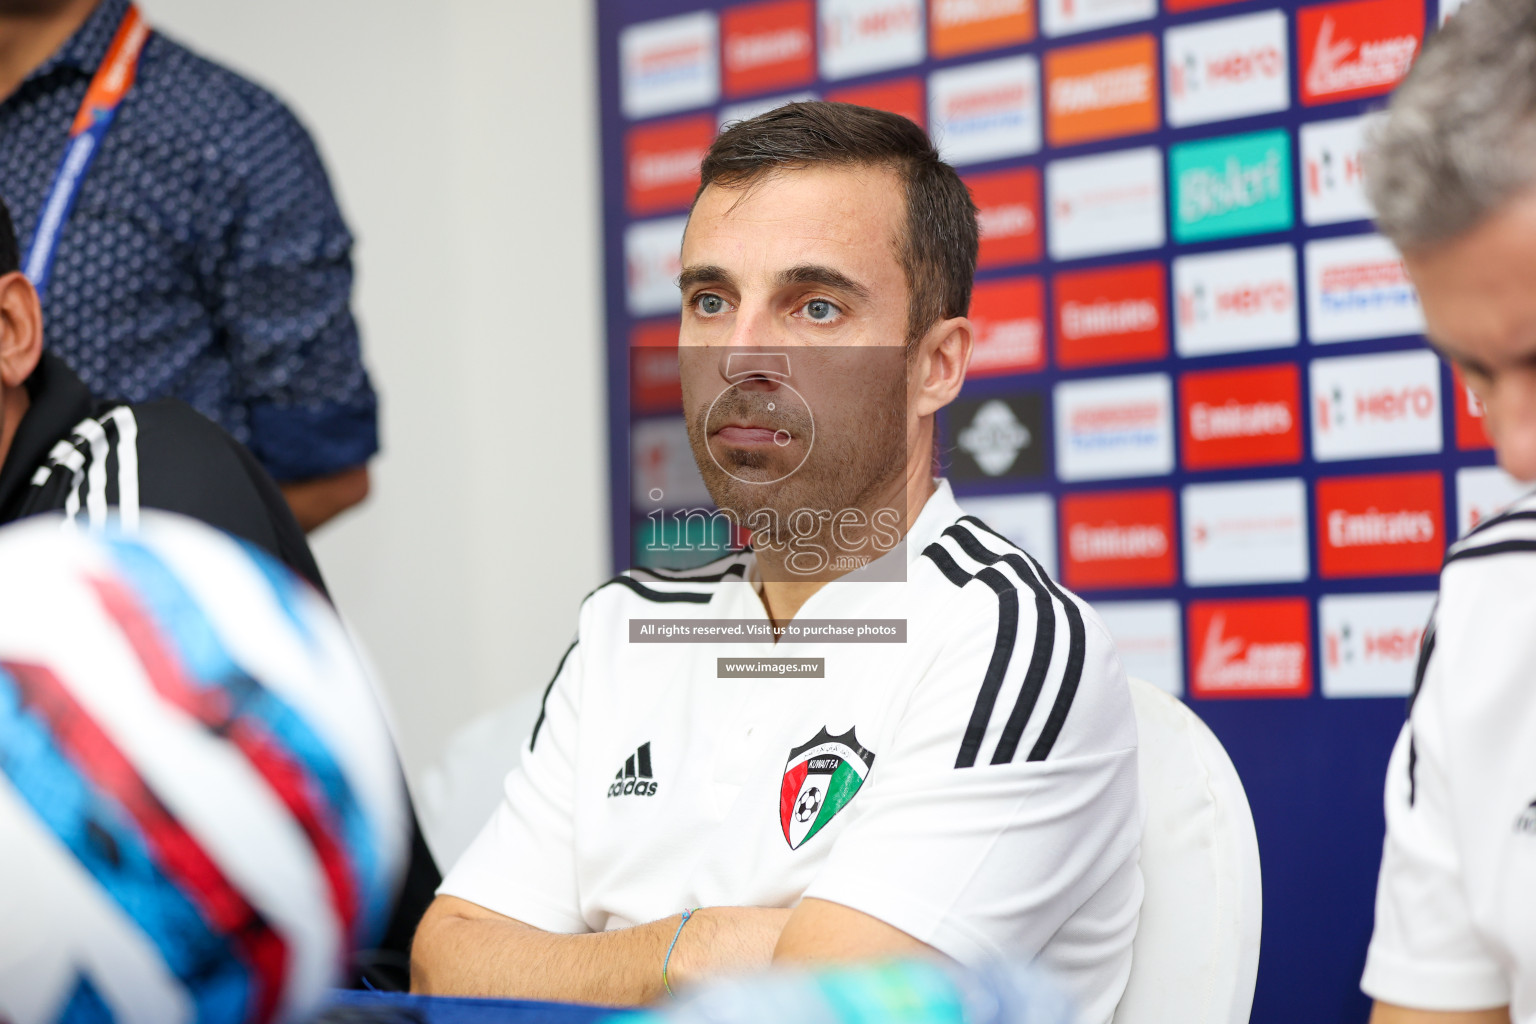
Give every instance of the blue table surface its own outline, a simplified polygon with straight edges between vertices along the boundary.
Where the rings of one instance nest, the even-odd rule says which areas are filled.
[[[622,1021],[635,1015],[637,1011],[587,1005],[536,1001],[422,996],[397,993],[339,990],[332,993],[326,1009],[350,1008],[386,1014],[391,1010],[409,1009],[419,1014],[430,1024],[593,1024],[602,1021]]]

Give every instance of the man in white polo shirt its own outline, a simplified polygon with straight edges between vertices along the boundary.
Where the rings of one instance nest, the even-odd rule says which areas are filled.
[[[917,126],[894,115],[839,103],[792,104],[729,129],[711,147],[683,245],[680,369],[693,452],[716,504],[754,539],[752,549],[690,573],[627,573],[591,594],[502,806],[450,874],[417,934],[412,963],[418,990],[629,1004],[647,1001],[677,984],[779,961],[825,961],[938,952],[963,962],[1039,959],[1078,999],[1085,1023],[1108,1021],[1125,985],[1142,890],[1135,726],[1124,674],[1106,631],[1089,607],[1051,581],[1035,559],[965,515],[933,471],[935,414],[959,393],[972,347],[967,312],[977,244],[975,208],[964,186]]]
[[[1500,1024],[1536,1022],[1536,602],[1536,500],[1528,496],[1452,545],[1442,570],[1438,600],[1421,649],[1409,718],[1391,758],[1386,787],[1387,834],[1379,877],[1375,925],[1361,987],[1376,1000],[1373,1024]],[[1536,482],[1536,5],[1529,0],[1469,0],[1429,42],[1395,97],[1367,155],[1367,179],[1382,231],[1399,247],[1421,300],[1432,345],[1455,366],[1480,401],[1500,465],[1518,480]]]

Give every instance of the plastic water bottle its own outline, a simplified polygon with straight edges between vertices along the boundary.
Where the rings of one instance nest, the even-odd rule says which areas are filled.
[[[971,969],[949,962],[912,960],[811,971],[777,972],[707,983],[670,1005],[661,1005],[626,1019],[627,1024],[1073,1024],[1074,1016],[1068,999],[1039,970],[999,965]]]

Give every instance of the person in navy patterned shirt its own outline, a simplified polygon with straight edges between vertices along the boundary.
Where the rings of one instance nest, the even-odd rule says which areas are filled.
[[[369,459],[377,450],[377,399],[361,359],[358,331],[350,309],[352,242],[314,144],[299,121],[268,92],[155,32],[144,47],[137,78],[82,184],[72,213],[64,224],[45,300],[52,351],[66,360],[95,394],[135,403],[166,396],[183,399],[245,444],[278,482],[304,528],[313,528],[367,496]],[[82,100],[129,7],[129,0],[0,0],[0,192],[11,207],[23,246],[32,239]]]

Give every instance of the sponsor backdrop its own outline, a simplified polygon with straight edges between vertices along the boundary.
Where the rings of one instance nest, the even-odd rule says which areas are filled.
[[[1265,867],[1265,936],[1254,1019],[1262,1024],[1364,1021],[1368,1006],[1356,987],[1369,933],[1382,830],[1381,786],[1446,542],[1514,496],[1514,484],[1493,467],[1477,408],[1460,382],[1422,346],[1419,302],[1392,247],[1373,230],[1361,186],[1362,131],[1446,11],[1433,0],[926,0],[609,0],[600,5],[614,533],[618,563],[656,561],[651,545],[707,542],[702,521],[663,514],[708,502],[691,459],[679,410],[676,361],[678,247],[701,156],[719,125],[799,97],[829,98],[886,107],[926,125],[970,185],[981,211],[982,243],[973,311],[978,339],[969,384],[942,424],[946,466],[963,504],[1035,553],[1100,610],[1132,671],[1184,697],[1222,738],[1242,774],[1255,812]]]

